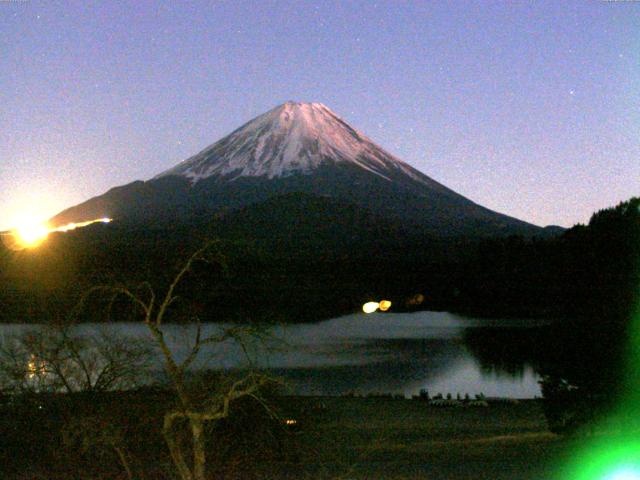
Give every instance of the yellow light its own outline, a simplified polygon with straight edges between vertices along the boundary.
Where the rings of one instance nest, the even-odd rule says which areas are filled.
[[[375,312],[379,308],[380,304],[377,302],[366,302],[362,307],[363,312],[368,314],[371,313]]]
[[[18,226],[13,229],[9,232],[2,235],[2,239],[7,246],[14,250],[20,250],[34,248],[40,245],[48,236],[51,232],[67,232],[96,223],[109,223],[113,220],[107,217],[78,223],[71,223],[58,227],[52,228],[43,222],[32,219],[25,219],[19,222]]]
[[[49,231],[56,232],[67,232],[79,228],[88,226],[95,223],[109,223],[113,220],[110,218],[102,218],[78,223],[74,223],[74,222],[61,226],[54,228]]]
[[[382,300],[379,304],[379,309],[384,312],[385,311],[389,310],[392,304],[392,302],[387,300]]]
[[[25,219],[12,231],[16,244],[21,248],[32,248],[37,246],[43,242],[47,237],[49,233],[49,229],[45,223],[32,219]]]
[[[36,356],[32,354],[29,359],[27,363],[27,377],[30,379],[37,377],[35,376],[40,376],[45,373],[45,363],[39,360]]]
[[[56,228],[56,231],[65,232],[72,230],[75,230],[78,226],[78,224],[74,223],[69,223],[69,224]]]

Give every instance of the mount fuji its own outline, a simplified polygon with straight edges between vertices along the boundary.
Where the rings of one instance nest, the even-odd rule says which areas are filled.
[[[50,219],[54,226],[109,216],[120,222],[148,225],[164,225],[183,224],[234,215],[262,204],[261,212],[268,217],[270,208],[278,209],[278,199],[283,198],[289,206],[293,195],[315,202],[329,202],[332,216],[339,215],[341,204],[347,209],[360,209],[372,218],[441,236],[502,236],[516,234],[531,236],[544,232],[542,228],[482,207],[425,175],[377,145],[365,135],[351,126],[322,103],[287,102],[257,117],[195,155],[147,181],[138,181],[118,187],[62,212]],[[296,215],[304,214],[304,210],[296,209]]]
[[[288,102],[256,118],[196,155],[156,177],[175,175],[187,177],[194,183],[214,175],[224,177],[231,181],[240,177],[265,177],[270,179],[298,174],[311,174],[321,166],[331,164],[352,164],[391,182],[396,173],[401,173],[415,181],[421,182],[430,187],[439,187],[436,183],[382,149],[360,132],[351,127],[322,103],[300,103]]]

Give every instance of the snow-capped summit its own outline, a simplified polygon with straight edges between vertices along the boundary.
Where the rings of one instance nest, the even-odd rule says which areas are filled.
[[[289,176],[297,173],[308,174],[321,165],[344,162],[349,162],[388,180],[393,172],[401,171],[417,180],[424,180],[421,174],[378,146],[362,133],[349,125],[331,110],[321,103],[302,103],[289,101],[255,118],[230,134],[175,167],[163,172],[155,178],[171,175],[187,177],[194,183],[212,176],[223,176],[230,180],[247,176],[272,178]]]
[[[245,209],[258,208],[266,201],[272,208],[280,202],[290,211],[290,195],[301,195],[316,199],[315,205],[326,204],[326,222],[340,221],[327,213],[337,211],[334,205],[341,204],[347,210],[355,206],[383,223],[389,221],[443,236],[533,234],[540,232],[540,228],[484,208],[441,184],[393,156],[347,123],[323,104],[287,102],[253,119],[230,134],[174,167],[145,182],[139,181],[112,189],[104,194],[62,212],[51,220],[52,226],[98,218],[107,217],[138,225],[187,224],[225,215]],[[307,217],[307,212],[291,212],[293,223]]]

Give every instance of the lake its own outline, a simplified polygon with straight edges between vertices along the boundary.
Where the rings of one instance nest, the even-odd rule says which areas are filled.
[[[443,312],[419,312],[415,313],[391,313],[355,314],[312,324],[299,324],[274,327],[267,338],[249,342],[244,350],[231,341],[203,348],[194,369],[243,368],[250,362],[281,376],[292,393],[308,395],[330,395],[384,393],[415,395],[425,388],[431,395],[439,393],[463,394],[523,398],[532,398],[540,395],[539,379],[532,366],[523,362],[509,369],[483,364],[472,352],[465,341],[465,333],[486,328],[523,332],[523,327],[540,326],[543,322],[528,320],[491,320],[470,318]],[[115,323],[111,324],[85,324],[74,327],[87,336],[99,333],[136,339],[151,339],[143,324]],[[166,324],[164,328],[169,342],[179,358],[184,358],[194,338],[195,327]],[[4,338],[34,326],[0,324],[0,335]],[[219,331],[221,326],[217,324],[204,324],[203,336]]]

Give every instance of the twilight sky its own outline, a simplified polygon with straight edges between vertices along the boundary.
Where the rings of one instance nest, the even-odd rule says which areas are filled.
[[[539,225],[585,223],[592,212],[640,194],[640,2],[604,1],[471,2],[333,1],[197,1],[193,2],[0,0],[0,229],[7,228],[22,214],[46,217],[117,185],[149,178],[204,148],[255,116],[288,100],[322,102],[386,149],[441,183],[485,206]]]

